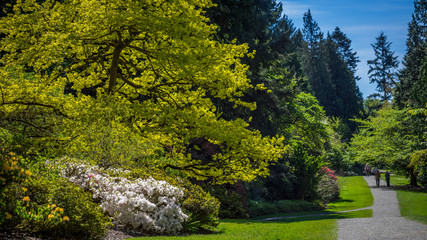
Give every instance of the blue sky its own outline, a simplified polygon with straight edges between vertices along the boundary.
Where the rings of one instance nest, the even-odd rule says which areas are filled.
[[[392,42],[391,49],[401,60],[406,51],[406,43],[408,24],[410,22],[413,11],[413,0],[298,0],[282,0],[283,8],[284,13],[290,17],[297,28],[302,28],[303,24],[303,15],[309,8],[314,20],[318,23],[323,33],[332,32],[337,25],[352,41],[352,47],[361,61],[358,65],[357,75],[362,78],[357,83],[365,98],[376,91],[376,84],[369,84],[367,60],[371,60],[375,58],[372,45],[382,30],[387,35],[388,40]],[[403,65],[399,63],[399,69]]]

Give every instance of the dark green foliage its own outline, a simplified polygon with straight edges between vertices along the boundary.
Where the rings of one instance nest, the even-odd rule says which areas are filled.
[[[344,119],[348,126],[350,123],[348,119],[358,116],[362,109],[362,101],[363,103],[362,95],[357,86],[356,81],[355,73],[358,60],[354,53],[351,50],[350,45],[351,41],[347,38],[345,34],[340,31],[337,27],[332,36],[328,34],[325,46],[327,50],[328,62],[328,66],[331,77],[331,81],[334,87],[335,105],[334,116]],[[351,131],[355,131],[355,127],[353,124]]]
[[[184,229],[190,232],[198,232],[208,230],[213,230],[219,224],[219,220],[218,216],[220,205],[219,201],[208,193],[204,191],[200,186],[194,185],[190,183],[186,183],[183,187],[185,187],[185,193],[184,198],[181,205],[185,213],[189,215],[189,219],[184,225]]]
[[[403,59],[403,68],[400,72],[399,77],[400,81],[396,87],[396,91],[394,95],[395,101],[398,107],[402,108],[406,106],[415,107],[423,107],[427,99],[427,76],[424,71],[427,60],[426,61],[427,33],[426,29],[427,25],[427,1],[423,0],[416,0],[414,3],[414,11],[411,22],[409,23],[408,32],[408,37],[406,43],[407,51]]]
[[[262,216],[271,214],[282,213],[291,213],[298,212],[315,211],[319,211],[324,209],[323,205],[318,202],[312,202],[297,200],[289,200],[271,201],[272,202],[265,201],[253,201],[249,201],[250,212],[250,216],[253,217]]]
[[[322,46],[324,42],[323,35],[317,23],[313,18],[309,9],[309,11],[305,13],[303,18],[304,22],[303,34],[304,38],[300,51],[304,73],[308,80],[315,97],[318,99],[320,105],[324,107],[327,115],[333,115],[335,109],[334,108],[336,99],[334,97],[334,88],[329,71],[328,72],[327,59],[324,50]]]
[[[351,47],[351,41],[346,35],[346,34],[341,31],[339,27],[336,27],[334,31],[331,36],[332,40],[337,44],[338,48],[339,51],[342,57],[348,68],[349,69],[354,73],[356,72],[357,67],[357,63],[361,61],[359,59],[357,56],[357,52],[353,52],[353,50]]]
[[[293,172],[293,167],[287,162],[283,160],[274,165],[269,168],[271,173],[263,182],[264,188],[260,187],[255,184],[252,189],[252,199],[257,200],[261,198],[269,201],[273,201],[283,199],[293,199],[295,196],[295,188],[294,184],[297,177]]]
[[[293,174],[296,176],[293,180],[294,189],[295,189],[294,195],[296,199],[305,200],[312,200],[316,198],[315,193],[320,179],[317,174],[323,164],[323,157],[321,156],[310,155],[306,147],[300,145],[295,147],[294,152],[285,160],[289,161],[291,166],[293,166]]]
[[[394,88],[396,84],[396,75],[394,71],[398,66],[399,63],[396,56],[394,56],[394,51],[391,51],[391,42],[387,41],[387,37],[382,31],[377,38],[375,43],[370,45],[373,47],[375,54],[375,59],[367,61],[369,66],[369,70],[368,72],[370,80],[370,83],[374,83],[377,85],[376,88],[382,94],[375,94],[371,96],[375,96],[374,97],[378,96],[383,101],[387,101],[391,99],[392,93]]]
[[[220,201],[221,203],[218,216],[221,218],[247,218],[248,214],[246,194],[246,190],[241,182],[238,182],[232,185],[231,184],[221,185],[214,185],[207,183],[202,184],[204,189],[207,191]]]
[[[282,5],[273,0],[249,0],[245,1],[235,0],[212,0],[218,6],[207,10],[207,15],[213,23],[219,26],[219,30],[217,34],[217,38],[222,41],[229,41],[236,39],[238,43],[248,43],[251,50],[256,50],[257,53],[254,59],[246,59],[251,67],[251,71],[258,72],[259,67],[269,59],[271,50],[268,44],[271,39],[271,32],[270,27],[275,24],[280,17]]]
[[[333,116],[342,118],[350,128],[352,133],[356,127],[348,119],[358,116],[362,109],[362,95],[357,86],[356,81],[359,79],[355,75],[357,64],[359,62],[358,58],[351,48],[351,40],[337,27],[332,35],[328,33],[326,40],[317,23],[313,18],[310,10],[304,14],[304,27],[302,31],[303,38],[299,45],[299,53],[305,77],[308,79],[310,85],[309,89],[311,90],[318,100],[320,105],[324,107],[327,116]],[[347,141],[351,136],[346,136]]]

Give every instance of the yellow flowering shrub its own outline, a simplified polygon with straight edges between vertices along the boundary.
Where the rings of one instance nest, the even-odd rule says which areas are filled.
[[[23,169],[22,164],[21,157],[14,153],[10,151],[4,146],[3,147],[4,142],[0,138],[0,225],[7,221],[13,221],[13,209],[7,206],[8,202],[6,194],[6,190],[9,186],[23,182],[27,177],[31,175],[31,171]],[[29,197],[27,196],[20,200],[29,201]]]
[[[18,193],[16,198],[11,197],[10,202],[16,201],[16,206],[14,210],[15,217],[19,220],[17,226],[23,230],[42,233],[47,237],[52,236],[58,237],[59,236],[76,237],[87,239],[100,239],[105,233],[106,229],[110,224],[110,220],[102,212],[101,208],[97,204],[93,202],[92,196],[73,184],[58,176],[33,175],[26,181],[14,187],[13,191]],[[50,167],[47,165],[45,170]]]

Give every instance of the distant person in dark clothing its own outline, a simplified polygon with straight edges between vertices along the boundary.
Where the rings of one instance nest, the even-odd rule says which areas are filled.
[[[387,182],[387,187],[390,187],[390,173],[387,171],[385,174],[386,184]]]
[[[380,180],[381,176],[379,170],[376,170],[375,174],[375,178],[377,187],[379,187],[380,183]]]

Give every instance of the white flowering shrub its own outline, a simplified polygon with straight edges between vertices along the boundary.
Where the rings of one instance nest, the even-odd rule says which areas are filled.
[[[131,180],[121,177],[112,177],[97,167],[81,164],[67,163],[61,168],[62,175],[83,188],[92,192],[94,198],[99,200],[104,211],[114,218],[114,224],[122,224],[146,232],[162,234],[176,234],[183,230],[183,223],[188,219],[187,215],[183,213],[179,205],[179,201],[185,195],[182,189],[175,187],[164,181],[158,181],[152,178],[144,179]],[[115,169],[115,173],[124,171]]]

